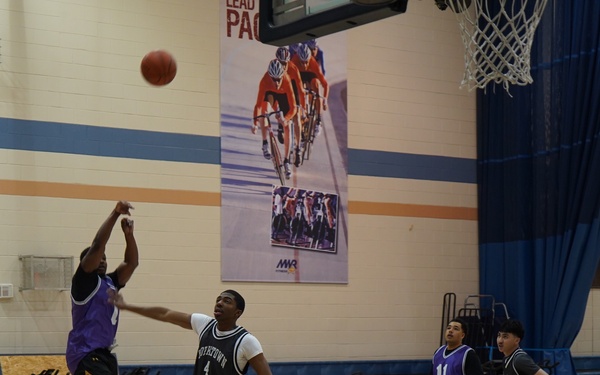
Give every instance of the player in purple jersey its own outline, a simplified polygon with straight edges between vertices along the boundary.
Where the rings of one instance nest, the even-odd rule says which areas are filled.
[[[111,273],[106,273],[107,266],[105,248],[114,226],[121,215],[130,215],[130,210],[134,208],[127,201],[119,201],[115,208],[101,226],[95,236],[90,247],[86,248],[80,255],[80,263],[73,277],[71,290],[72,310],[72,321],[73,327],[69,334],[66,352],[66,358],[69,371],[74,375],[118,375],[118,366],[116,358],[111,352],[115,344],[115,340],[118,324],[118,309],[108,302],[109,290],[118,290],[126,285],[138,264],[138,250],[135,238],[133,221],[124,217],[121,221],[121,225],[125,238],[126,245],[123,262]]]
[[[474,350],[470,347],[462,343],[464,338],[467,334],[468,329],[465,321],[459,318],[455,318],[450,321],[446,329],[445,336],[446,344],[437,349],[432,360],[433,366],[432,375],[483,375],[483,369],[478,357]]]
[[[239,293],[233,290],[226,290],[217,297],[212,317],[199,313],[192,314],[180,312],[157,306],[152,307],[138,306],[127,304],[119,293],[111,292],[111,302],[121,310],[128,310],[146,317],[165,322],[171,323],[190,330],[194,330],[199,337],[199,346],[195,356],[194,375],[236,375],[245,374],[250,365],[257,375],[272,375],[270,368],[258,339],[236,323],[245,308],[245,301]]]

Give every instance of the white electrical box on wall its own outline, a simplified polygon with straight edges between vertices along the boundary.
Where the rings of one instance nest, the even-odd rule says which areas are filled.
[[[0,299],[5,298],[12,298],[14,297],[13,290],[13,285],[11,284],[0,284]]]

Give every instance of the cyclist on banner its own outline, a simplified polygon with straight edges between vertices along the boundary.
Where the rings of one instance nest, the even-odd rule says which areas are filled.
[[[322,126],[321,111],[327,111],[327,100],[329,93],[329,85],[318,63],[312,55],[310,48],[306,44],[302,44],[298,49],[296,55],[292,58],[292,62],[298,67],[304,85],[306,89],[310,89],[321,96],[316,102],[316,110],[317,116],[315,130],[315,135],[319,135],[321,124]],[[322,88],[322,95],[321,92],[321,86]]]
[[[277,59],[273,59],[269,63],[267,71],[262,78],[259,84],[257,99],[254,109],[254,118],[269,112],[269,105],[274,111],[279,110],[283,113],[283,117],[277,115],[277,120],[283,128],[285,154],[284,163],[285,175],[288,180],[291,176],[291,172],[289,164],[290,144],[290,140],[289,125],[296,113],[297,109],[295,105],[294,98],[293,88],[289,78],[285,73],[285,69]],[[267,122],[265,118],[254,119],[252,130],[252,134],[256,134],[256,128],[260,126],[262,138],[262,149],[264,157],[267,159],[271,158],[267,138]]]
[[[329,194],[325,194],[323,199],[323,203],[325,208],[325,212],[327,220],[328,227],[331,229],[334,229],[336,224],[336,214],[335,203],[331,195]]]
[[[305,205],[305,192],[298,191],[294,197],[292,201],[293,207],[292,205],[293,213],[292,218],[290,222],[290,235],[288,240],[288,244],[296,245],[300,242],[304,242],[304,235],[305,231],[308,226],[307,215],[307,209]]]
[[[271,240],[277,240],[279,235],[282,231],[286,225],[286,219],[284,209],[285,199],[284,194],[281,187],[274,190],[273,203],[272,219],[271,228]]]
[[[289,218],[293,217],[293,204],[295,200],[295,198],[298,193],[297,194],[297,189],[293,188],[289,188],[286,193],[283,207],[286,217]]]
[[[336,216],[334,204],[330,195],[326,193],[315,192],[312,196],[311,207],[310,238],[312,238],[311,245],[324,249],[332,247],[335,241],[335,234]],[[329,242],[329,245],[324,242],[325,240]]]
[[[298,49],[302,44],[303,43],[293,43],[289,45],[288,48],[290,52],[292,58],[295,54],[297,54]]]
[[[306,105],[305,96],[302,91],[302,79],[299,70],[295,64],[290,64],[291,55],[289,50],[284,47],[279,47],[276,52],[276,57],[282,65],[292,84],[295,99],[295,103],[298,109],[295,116],[293,117],[294,127],[294,144],[295,148],[294,163],[295,167],[299,167],[301,160],[300,151],[303,146],[300,141],[302,132],[302,112]]]
[[[312,56],[314,57],[319,64],[320,67],[323,74],[324,75],[326,75],[324,56],[324,51],[320,48],[316,39],[311,39],[306,42],[307,46],[310,48]]]

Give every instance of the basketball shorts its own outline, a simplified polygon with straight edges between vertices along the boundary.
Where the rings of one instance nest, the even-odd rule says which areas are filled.
[[[74,375],[119,375],[118,365],[116,357],[107,349],[101,348],[102,349],[97,349],[91,352],[80,361]]]

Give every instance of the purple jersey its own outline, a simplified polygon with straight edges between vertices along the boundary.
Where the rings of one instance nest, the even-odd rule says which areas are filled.
[[[462,345],[452,351],[448,354],[446,354],[446,344],[436,351],[433,357],[434,374],[441,375],[465,375],[465,365],[468,351],[473,349],[466,345]]]
[[[74,373],[80,361],[89,353],[96,349],[101,348],[109,349],[113,346],[117,330],[119,310],[108,302],[108,290],[112,289],[116,291],[113,281],[110,277],[102,277],[98,276],[98,282],[96,287],[90,295],[83,301],[76,301],[71,295],[72,305],[72,317],[73,329],[69,332],[66,354],[67,364],[71,373]]]

